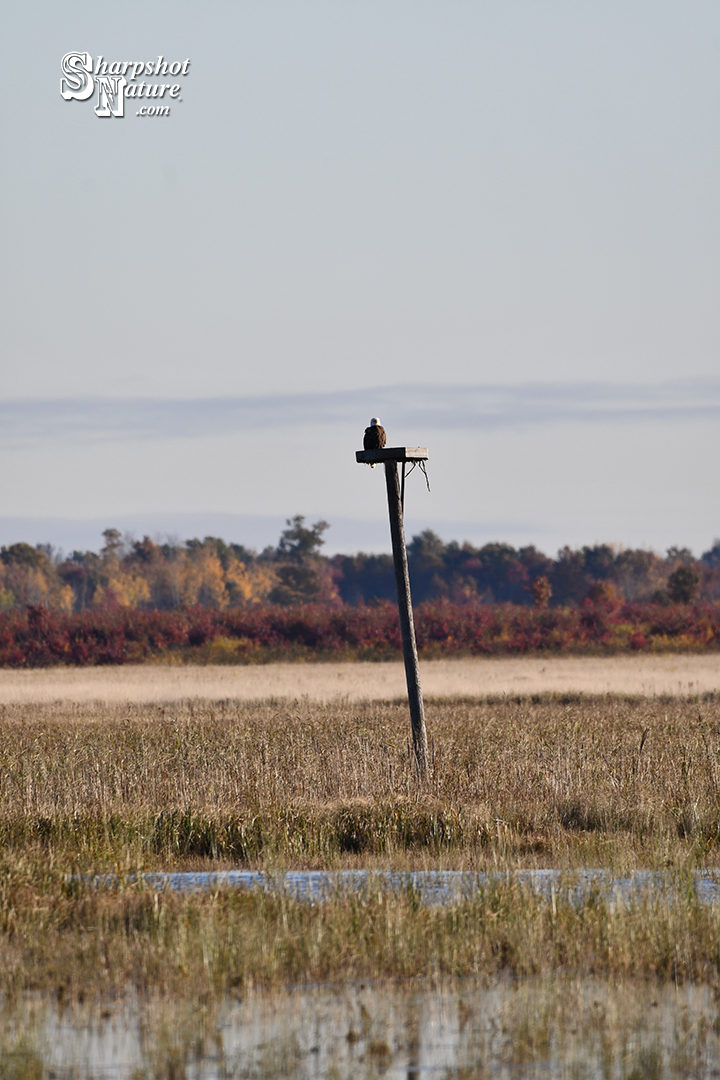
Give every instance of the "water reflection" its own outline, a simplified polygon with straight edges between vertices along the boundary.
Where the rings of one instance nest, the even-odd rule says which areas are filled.
[[[553,978],[548,980],[394,984],[363,984],[313,988],[269,995],[258,994],[216,1005],[180,1004],[160,1001],[112,1005],[93,1011],[64,1010],[42,999],[25,1001],[22,1014],[6,1017],[0,1061],[0,1075],[74,1077],[175,1078],[259,1080],[278,1076],[307,1080],[384,1077],[388,1080],[486,1080],[490,1078],[581,1077],[625,1080],[668,1076],[707,1077],[720,1075],[720,1022],[716,992],[708,985],[667,986]]]
[[[423,903],[456,903],[471,899],[481,891],[509,880],[546,899],[564,898],[573,903],[583,903],[589,895],[601,895],[626,901],[639,898],[648,893],[673,895],[677,893],[678,879],[676,874],[654,871],[636,871],[626,876],[618,876],[607,870],[590,868],[567,871],[548,869],[479,872],[438,870],[416,871],[347,870],[343,871],[291,871],[275,875],[259,871],[187,872],[160,872],[142,874],[141,882],[150,889],[187,892],[208,891],[220,889],[256,889],[268,892],[281,892],[295,899],[321,901],[346,893],[365,894],[381,889],[395,892],[413,890]],[[720,883],[718,870],[693,871],[682,884],[692,888],[701,904],[720,903]],[[105,874],[86,879],[101,887],[115,887],[120,879],[114,874]],[[131,875],[123,881],[134,882],[136,878]]]

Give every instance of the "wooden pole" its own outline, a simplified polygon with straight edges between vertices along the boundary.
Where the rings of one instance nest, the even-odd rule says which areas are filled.
[[[413,617],[409,575],[403,523],[403,509],[396,460],[386,460],[384,464],[387,490],[393,557],[405,668],[415,756],[419,774],[426,775],[428,766],[428,751],[423,702],[419,676],[419,667]]]

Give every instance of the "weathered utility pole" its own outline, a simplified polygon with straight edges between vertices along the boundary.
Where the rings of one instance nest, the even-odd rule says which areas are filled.
[[[426,775],[428,767],[428,749],[413,616],[408,566],[403,523],[405,475],[406,462],[425,462],[429,456],[425,447],[385,447],[381,449],[356,451],[356,462],[370,464],[383,463],[385,469],[392,547],[404,660],[411,720],[414,751],[419,775]],[[402,490],[400,486],[397,466],[398,462],[402,463]]]

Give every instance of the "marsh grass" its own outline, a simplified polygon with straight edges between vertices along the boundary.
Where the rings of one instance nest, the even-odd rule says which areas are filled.
[[[351,978],[468,975],[505,970],[525,975],[556,970],[715,979],[720,963],[720,911],[699,906],[689,886],[690,869],[715,862],[720,828],[720,700],[711,694],[702,700],[541,697],[429,704],[432,778],[421,786],[413,773],[406,708],[398,703],[330,706],[215,702],[119,707],[51,705],[2,707],[0,755],[0,991],[11,996],[29,988],[51,990],[61,998],[123,993],[126,988],[213,996],[252,986]],[[677,887],[673,898],[646,896],[625,907],[597,894],[580,909],[559,901],[551,906],[509,880],[496,881],[477,897],[450,907],[424,907],[412,893],[390,894],[380,888],[313,906],[278,896],[222,891],[191,895],[153,892],[122,877],[148,869],[224,868],[235,864],[274,872],[291,867],[445,867],[486,868],[603,866],[623,872],[643,867],[668,869]],[[80,876],[108,870],[122,873],[117,890],[98,890]]]
[[[702,699],[551,696],[429,704],[431,778],[419,786],[413,770],[407,710],[403,704],[306,704],[191,701],[172,705],[0,705],[0,843],[6,854],[42,854],[44,864],[90,870],[171,868],[396,866],[401,867],[607,866],[618,869],[701,866],[713,862],[720,834],[720,695],[708,694]]]
[[[210,1000],[262,986],[368,979],[465,977],[510,972],[519,976],[564,972],[683,981],[696,978],[716,983],[719,963],[720,911],[697,904],[689,890],[680,891],[673,900],[649,895],[625,906],[597,896],[581,907],[559,901],[552,906],[509,881],[494,884],[470,900],[448,907],[418,905],[412,895],[377,891],[312,905],[280,896],[224,891],[190,896],[131,887],[111,892],[76,886],[70,889],[48,875],[44,881],[18,875],[8,882],[0,914],[1,987],[7,1000],[28,989],[51,991],[59,1001],[85,1001],[101,995],[118,997],[130,987],[142,992]]]

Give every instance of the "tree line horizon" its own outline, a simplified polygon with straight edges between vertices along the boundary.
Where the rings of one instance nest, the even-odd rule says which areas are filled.
[[[0,611],[16,611],[36,606],[68,612],[122,608],[166,611],[197,606],[218,610],[263,605],[290,607],[311,603],[331,607],[360,606],[395,600],[395,581],[391,554],[322,555],[327,522],[320,520],[308,525],[303,514],[288,519],[277,544],[258,551],[213,536],[160,543],[145,535],[141,541],[110,527],[103,532],[104,546],[98,551],[74,551],[68,556],[48,545],[19,542],[0,548]],[[500,541],[476,547],[468,542],[444,541],[429,528],[412,537],[407,548],[413,597],[416,604],[441,600],[457,604],[508,604],[541,608],[576,607],[586,602],[608,604],[632,603],[669,605],[720,601],[720,539],[697,559],[688,548],[670,547],[663,556],[650,549],[600,544],[573,549],[565,545],[553,559],[531,545],[518,548]]]

